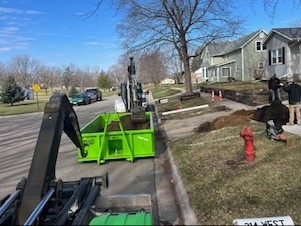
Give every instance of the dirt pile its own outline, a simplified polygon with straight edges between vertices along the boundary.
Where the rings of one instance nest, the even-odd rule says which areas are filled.
[[[201,124],[192,131],[196,132],[205,132],[213,130],[220,129],[225,127],[229,127],[245,123],[249,121],[253,118],[254,111],[247,111],[243,109],[243,110],[236,111],[231,114],[228,116],[224,116],[216,118],[216,119],[211,122],[206,122]]]
[[[287,123],[289,118],[289,111],[286,106],[279,102],[272,102],[272,105],[267,105],[261,108],[259,108],[254,111],[252,110],[248,111],[244,109],[234,112],[228,116],[220,117],[211,122],[206,122],[201,124],[192,131],[199,133],[219,129],[226,127],[230,127],[246,123],[252,119],[257,121],[266,123],[268,120],[273,119],[276,124],[283,125]]]
[[[122,126],[125,131],[130,130],[138,130],[149,129],[150,127],[150,122],[148,121],[140,123],[136,123],[132,122],[131,117],[130,115],[128,115],[120,117],[120,121]],[[121,131],[119,124],[117,121],[112,121],[108,126],[107,130],[108,132],[117,131]]]
[[[265,123],[269,120],[273,119],[275,123],[280,123],[278,124],[282,125],[286,124],[289,120],[289,112],[288,107],[287,107],[280,102],[275,101],[270,104],[272,105],[267,105],[261,108],[258,108],[254,113],[254,120]]]

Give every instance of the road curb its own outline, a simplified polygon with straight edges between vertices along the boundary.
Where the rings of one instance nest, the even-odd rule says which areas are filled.
[[[165,129],[154,102],[151,92],[150,93],[150,97],[151,101],[154,106],[154,111],[157,117],[158,121],[159,129],[162,133],[163,138],[165,143],[167,147],[166,149],[167,153],[168,161],[170,165],[171,171],[171,175],[173,179],[176,193],[176,198],[181,212],[182,218],[184,222],[184,225],[199,225],[195,214],[190,204],[190,201],[189,196],[184,186],[183,180],[180,176],[179,171],[170,150],[168,139]]]
[[[189,196],[184,186],[183,180],[182,179],[179,174],[178,169],[174,161],[174,159],[171,153],[169,146],[167,148],[167,152],[169,159],[169,161],[171,168],[172,175],[174,182],[176,193],[177,198],[179,205],[181,209],[182,216],[185,225],[199,225],[195,214],[190,204],[190,201]]]

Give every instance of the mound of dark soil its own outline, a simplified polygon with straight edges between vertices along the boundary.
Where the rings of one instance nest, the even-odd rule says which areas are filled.
[[[250,121],[250,120],[253,116],[253,111],[247,111],[243,109],[232,113],[232,114],[228,116],[224,116],[216,118],[216,119],[211,122],[207,122],[203,123],[197,127],[192,131],[196,132],[200,132],[199,133],[203,132],[207,132],[213,130],[220,129],[226,127],[237,126],[235,125],[243,124]]]
[[[243,110],[239,110],[232,113],[230,114],[233,115],[244,116],[249,118],[253,118],[254,114],[255,111],[253,110],[249,110],[241,109]]]
[[[254,113],[254,120],[265,123],[269,120],[274,120],[276,124],[277,123],[278,123],[282,125],[286,124],[289,120],[289,111],[288,107],[287,107],[280,102],[275,101],[270,104],[272,105],[267,105],[261,108],[258,108]]]
[[[241,124],[243,124],[250,121],[251,120],[247,117],[242,115],[228,115],[230,116],[226,116],[220,117],[216,119],[212,122],[214,130],[215,129],[220,129],[226,127],[230,127],[235,126]]]
[[[199,125],[199,126],[193,129],[193,132],[200,132],[198,133],[207,132],[213,130],[214,130],[213,126],[211,122],[206,122]]]
[[[251,119],[253,119],[257,121],[266,123],[269,120],[274,120],[275,123],[279,125],[283,125],[287,123],[289,119],[289,112],[288,108],[280,102],[272,102],[271,105],[267,105],[261,108],[259,108],[254,111],[253,110],[247,111],[244,109],[234,112],[228,116],[225,116],[217,118],[212,122],[207,122],[203,123],[197,127],[192,131],[197,132],[205,132],[226,127],[237,126],[235,125],[243,124],[247,122]]]

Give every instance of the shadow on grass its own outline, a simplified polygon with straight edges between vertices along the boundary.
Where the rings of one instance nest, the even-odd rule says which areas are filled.
[[[0,114],[1,116],[8,115],[24,114],[27,113],[40,112],[44,110],[46,101],[42,101],[37,104],[37,102],[35,101],[25,101],[23,102],[14,103],[13,105],[7,104],[0,104]]]
[[[35,102],[29,101],[31,102],[21,102],[13,103],[13,105],[12,105],[8,103],[6,104],[7,103],[2,103],[1,102],[0,107],[13,107],[24,106],[28,106],[37,105],[37,104],[36,100]],[[41,104],[40,102],[39,104]]]

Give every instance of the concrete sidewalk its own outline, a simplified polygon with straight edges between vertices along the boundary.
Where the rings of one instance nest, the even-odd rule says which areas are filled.
[[[171,141],[187,136],[194,134],[193,129],[199,125],[205,122],[211,122],[218,117],[230,115],[232,112],[244,109],[245,110],[255,110],[266,105],[250,106],[244,104],[224,98],[221,100],[223,101],[215,100],[216,104],[220,106],[225,106],[231,110],[216,112],[212,113],[193,117],[182,120],[165,120],[167,121],[162,120],[162,123],[167,135],[169,141]],[[301,137],[301,126],[296,125],[292,126],[284,125],[283,127],[284,131],[294,134]],[[211,102],[211,94],[207,93],[201,93],[202,98],[206,99]],[[288,107],[288,100],[281,102]]]

